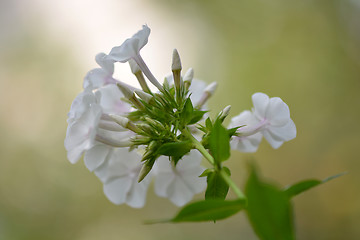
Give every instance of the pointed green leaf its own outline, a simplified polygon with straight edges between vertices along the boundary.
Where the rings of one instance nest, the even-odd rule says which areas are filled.
[[[205,122],[205,125],[208,130],[211,130],[212,128],[212,123],[210,118],[208,117]]]
[[[181,157],[189,152],[192,148],[192,143],[189,141],[186,141],[182,142],[172,142],[163,144],[157,151],[157,154],[162,155],[168,156]]]
[[[297,183],[292,185],[285,188],[284,191],[290,198],[295,196],[316,186],[327,182],[331,180],[340,177],[347,173],[341,173],[327,178],[321,181],[319,180],[313,179],[301,181]]]
[[[191,117],[191,119],[188,123],[189,125],[197,123],[200,119],[201,120],[204,114],[208,112],[206,111],[202,111],[197,110],[193,111],[193,113]]]
[[[275,185],[264,181],[258,177],[255,167],[252,167],[251,173],[247,182],[245,192],[248,199],[247,215],[252,225],[254,230],[260,239],[265,240],[291,240],[295,239],[293,227],[293,209],[290,200],[286,194]]]
[[[186,124],[191,121],[193,114],[194,111],[192,103],[190,99],[191,98],[187,98],[187,99],[184,105],[183,109],[181,113],[181,119],[184,124]]]
[[[175,223],[182,222],[191,222],[210,221],[214,221],[224,219],[229,217],[235,214],[244,208],[246,203],[242,200],[234,200],[230,201],[218,200],[204,200],[193,203],[189,204],[182,208],[178,214],[173,218],[169,220],[151,221],[146,222],[149,223],[158,223],[171,222]]]
[[[230,142],[229,144],[230,138],[227,129],[223,127],[220,120],[216,120],[213,126],[209,136],[209,147],[212,154],[216,162],[219,163],[226,160],[230,157]]]
[[[207,176],[215,171],[213,168],[209,169],[211,168],[204,170],[204,172],[198,177],[203,177]]]
[[[206,200],[211,199],[225,199],[227,195],[229,189],[229,185],[227,183],[222,177],[219,172],[212,172],[208,174],[207,181],[207,189],[205,193],[205,198]],[[230,171],[227,167],[223,167],[224,171],[230,176]]]

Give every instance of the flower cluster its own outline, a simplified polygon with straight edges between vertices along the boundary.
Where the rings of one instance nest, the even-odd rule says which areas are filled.
[[[215,91],[217,83],[207,85],[203,82],[193,78],[194,72],[191,68],[181,77],[181,62],[178,52],[174,49],[172,64],[172,75],[165,78],[161,85],[151,72],[140,55],[140,51],[148,41],[150,30],[145,24],[143,28],[121,45],[112,49],[109,54],[101,53],[94,58],[100,67],[92,70],[84,77],[83,90],[75,99],[68,114],[68,126],[64,145],[70,162],[75,163],[84,155],[85,166],[96,175],[104,183],[104,193],[110,201],[116,204],[127,204],[132,207],[139,208],[144,206],[149,183],[154,180],[155,193],[159,196],[169,198],[176,206],[182,206],[191,200],[195,194],[204,191],[207,185],[206,177],[199,177],[206,169],[200,165],[205,151],[198,151],[197,142],[206,146],[209,134],[206,103]],[[293,139],[296,135],[296,128],[290,117],[289,108],[280,98],[270,98],[264,93],[255,93],[252,98],[254,107],[251,111],[245,111],[232,119],[229,127],[229,133],[232,148],[244,152],[256,152],[263,135],[273,148],[278,148],[283,142]],[[131,70],[140,83],[141,90],[118,80],[113,77],[115,62],[129,62]],[[217,117],[222,122],[229,113],[230,107],[226,107]],[[159,91],[151,92],[144,75]]]

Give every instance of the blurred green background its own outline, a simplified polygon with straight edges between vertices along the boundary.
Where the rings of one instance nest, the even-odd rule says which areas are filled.
[[[251,107],[251,95],[255,92],[264,92],[271,96],[280,96],[289,106],[298,130],[297,138],[274,151],[264,140],[256,154],[243,154],[234,152],[227,164],[231,169],[233,177],[242,187],[246,176],[245,162],[253,157],[261,168],[263,175],[282,186],[307,178],[322,178],[345,171],[347,175],[301,195],[294,199],[297,239],[360,239],[360,163],[358,155],[360,140],[360,0],[306,0],[302,1],[268,0],[239,1],[233,0],[193,0],[171,1],[167,0],[101,1],[42,1],[0,0],[0,7],[0,210],[0,239],[74,239],[78,240],[111,239],[257,239],[243,213],[216,223],[144,225],[143,220],[172,216],[178,209],[167,200],[159,198],[150,189],[146,206],[142,209],[113,205],[103,195],[101,182],[80,162],[73,166],[67,161],[63,141],[66,129],[66,115],[74,98],[81,90],[82,80],[88,70],[95,67],[94,55],[102,51],[107,52],[137,31],[146,22],[152,30],[149,43],[141,52],[156,76],[161,77],[169,72],[172,47],[179,49],[184,68],[193,67],[197,78],[210,82],[219,81],[219,90],[210,103],[214,114],[228,104],[232,105],[231,117]],[[119,75],[123,80],[132,79],[127,66],[120,66]]]

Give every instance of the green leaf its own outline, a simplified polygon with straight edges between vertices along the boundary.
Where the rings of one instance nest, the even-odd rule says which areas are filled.
[[[204,114],[208,112],[206,111],[202,111],[197,110],[193,111],[193,113],[191,119],[188,123],[189,125],[197,123],[200,119],[201,120]]]
[[[215,171],[213,168],[211,168],[204,170],[204,172],[198,177],[203,177],[207,176]]]
[[[227,129],[223,127],[220,120],[216,120],[214,124],[210,133],[208,141],[210,150],[216,162],[219,163],[226,160],[230,157],[230,142],[229,144],[230,138]]]
[[[246,204],[244,200],[234,200],[230,201],[218,200],[204,200],[193,203],[189,204],[182,208],[178,214],[173,218],[169,220],[151,221],[146,222],[149,223],[158,223],[171,222],[175,223],[182,222],[191,222],[210,221],[214,221],[224,219],[229,217],[235,214],[244,208]]]
[[[194,111],[192,103],[190,99],[191,98],[187,98],[187,99],[184,105],[183,109],[181,113],[181,119],[184,124],[186,124],[192,120],[193,113]]]
[[[258,177],[258,175],[254,166],[252,166],[252,170],[246,185],[245,192],[248,199],[247,215],[252,225],[254,230],[260,239],[265,240],[291,240],[295,239],[293,227],[293,209],[290,200],[286,194],[275,185],[264,181]]]
[[[287,195],[290,198],[295,196],[316,186],[327,182],[331,180],[340,177],[347,173],[341,173],[327,178],[321,181],[316,179],[304,180],[292,185],[285,188],[284,191]]]
[[[193,146],[191,142],[189,141],[184,141],[182,142],[174,142],[166,143],[162,145],[159,148],[156,153],[160,155],[170,156],[177,157],[181,157],[186,154],[191,150]]]
[[[233,127],[235,128],[227,129],[230,139],[232,136],[233,136],[240,127]]]
[[[220,172],[216,171],[218,172],[210,172],[207,177],[207,189],[205,193],[205,198],[206,200],[211,199],[220,199],[224,200],[226,197],[229,189],[229,185],[227,183],[221,176]],[[230,176],[230,171],[227,167],[223,167],[224,171]]]
[[[211,130],[212,128],[212,123],[210,118],[208,117],[205,121],[205,125],[208,130]]]

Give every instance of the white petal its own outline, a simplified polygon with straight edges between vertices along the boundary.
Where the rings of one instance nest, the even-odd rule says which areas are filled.
[[[84,161],[87,168],[91,171],[93,171],[105,162],[106,158],[108,157],[112,150],[112,148],[106,145],[102,144],[96,144],[96,145],[91,148],[92,149],[87,150],[84,156]]]
[[[101,67],[103,69],[109,74],[112,75],[114,71],[114,61],[108,57],[105,53],[100,53],[96,55],[95,59],[96,61]]]
[[[172,181],[174,181],[175,176],[172,170],[171,164],[169,160],[165,157],[161,157],[157,159],[153,168],[155,176],[156,176],[155,181],[155,186],[154,184],[155,192],[156,194],[161,197],[167,197],[167,190]]]
[[[192,151],[191,153],[179,161],[175,169],[171,166],[171,162],[164,157],[158,159],[156,163],[156,167],[155,190],[156,194],[161,197],[166,197],[170,199],[175,205],[179,206],[183,205],[192,199],[193,195],[202,191],[206,188],[206,178],[200,178],[199,175],[205,170],[200,165],[202,157],[197,151]]]
[[[132,186],[130,190],[127,195],[126,201],[127,202],[125,203],[134,208],[140,208],[144,206],[145,204],[147,191],[152,178],[148,175],[139,184],[137,181],[137,177],[133,178]]]
[[[271,134],[274,139],[278,139],[284,141],[288,141],[294,139],[296,136],[296,127],[293,121],[292,122],[291,118],[287,125],[281,127],[269,126],[268,129],[269,133]]]
[[[264,119],[269,102],[269,98],[266,94],[262,93],[256,93],[252,95],[252,99],[254,107],[254,112],[257,117],[262,120],[263,119]]]
[[[247,110],[245,110],[238,115],[232,118],[228,128],[231,128],[243,126],[250,127],[255,125],[258,124],[259,121],[254,117],[253,113]]]
[[[286,103],[283,102],[280,98],[276,97],[270,99],[269,104],[267,108],[265,118],[269,120],[270,124],[274,126],[283,126],[289,122],[290,118],[290,113],[289,108]]]
[[[115,204],[120,204],[125,203],[126,199],[126,196],[130,189],[132,183],[132,179],[127,177],[122,177],[124,178],[117,178],[104,184],[104,192],[108,199]]]
[[[127,62],[129,59],[134,57],[138,55],[143,46],[148,42],[148,37],[150,33],[150,28],[149,28],[145,25],[143,25],[143,29],[134,34],[132,38],[126,39],[124,43],[121,46],[115,47],[110,51],[109,58],[119,62]]]
[[[280,141],[276,138],[273,137],[269,132],[270,131],[263,131],[263,134],[265,138],[274,149],[276,149],[280,147],[283,143],[285,141]]]
[[[83,86],[84,89],[88,89],[91,90],[96,89],[109,84],[113,84],[117,82],[116,81],[112,76],[112,73],[110,73],[101,68],[97,68],[88,72],[84,79]]]
[[[195,79],[194,78],[190,86],[189,90],[192,94],[190,97],[191,101],[195,107],[200,100],[202,96],[203,92],[207,85],[204,81],[199,80]]]
[[[262,139],[262,134],[260,133],[256,133],[256,134],[249,136],[237,137],[239,136],[233,136],[230,143],[231,147],[233,150],[237,150],[241,152],[248,152],[248,153],[252,152],[256,152]]]
[[[177,206],[182,206],[184,205],[191,200],[194,194],[190,189],[189,191],[189,186],[183,181],[177,177],[174,181],[172,181],[167,190],[167,195],[171,202],[172,202]]]
[[[100,100],[100,104],[104,112],[104,113],[111,114],[119,114],[119,115],[130,112],[131,106],[120,99],[124,97],[124,96],[116,85],[112,84],[106,86],[99,89],[99,91],[101,94]]]
[[[141,26],[143,27],[142,30],[138,31],[137,33],[133,35],[133,38],[135,38],[139,39],[138,51],[146,45],[148,41],[148,37],[149,37],[151,31],[149,27],[146,25]]]

